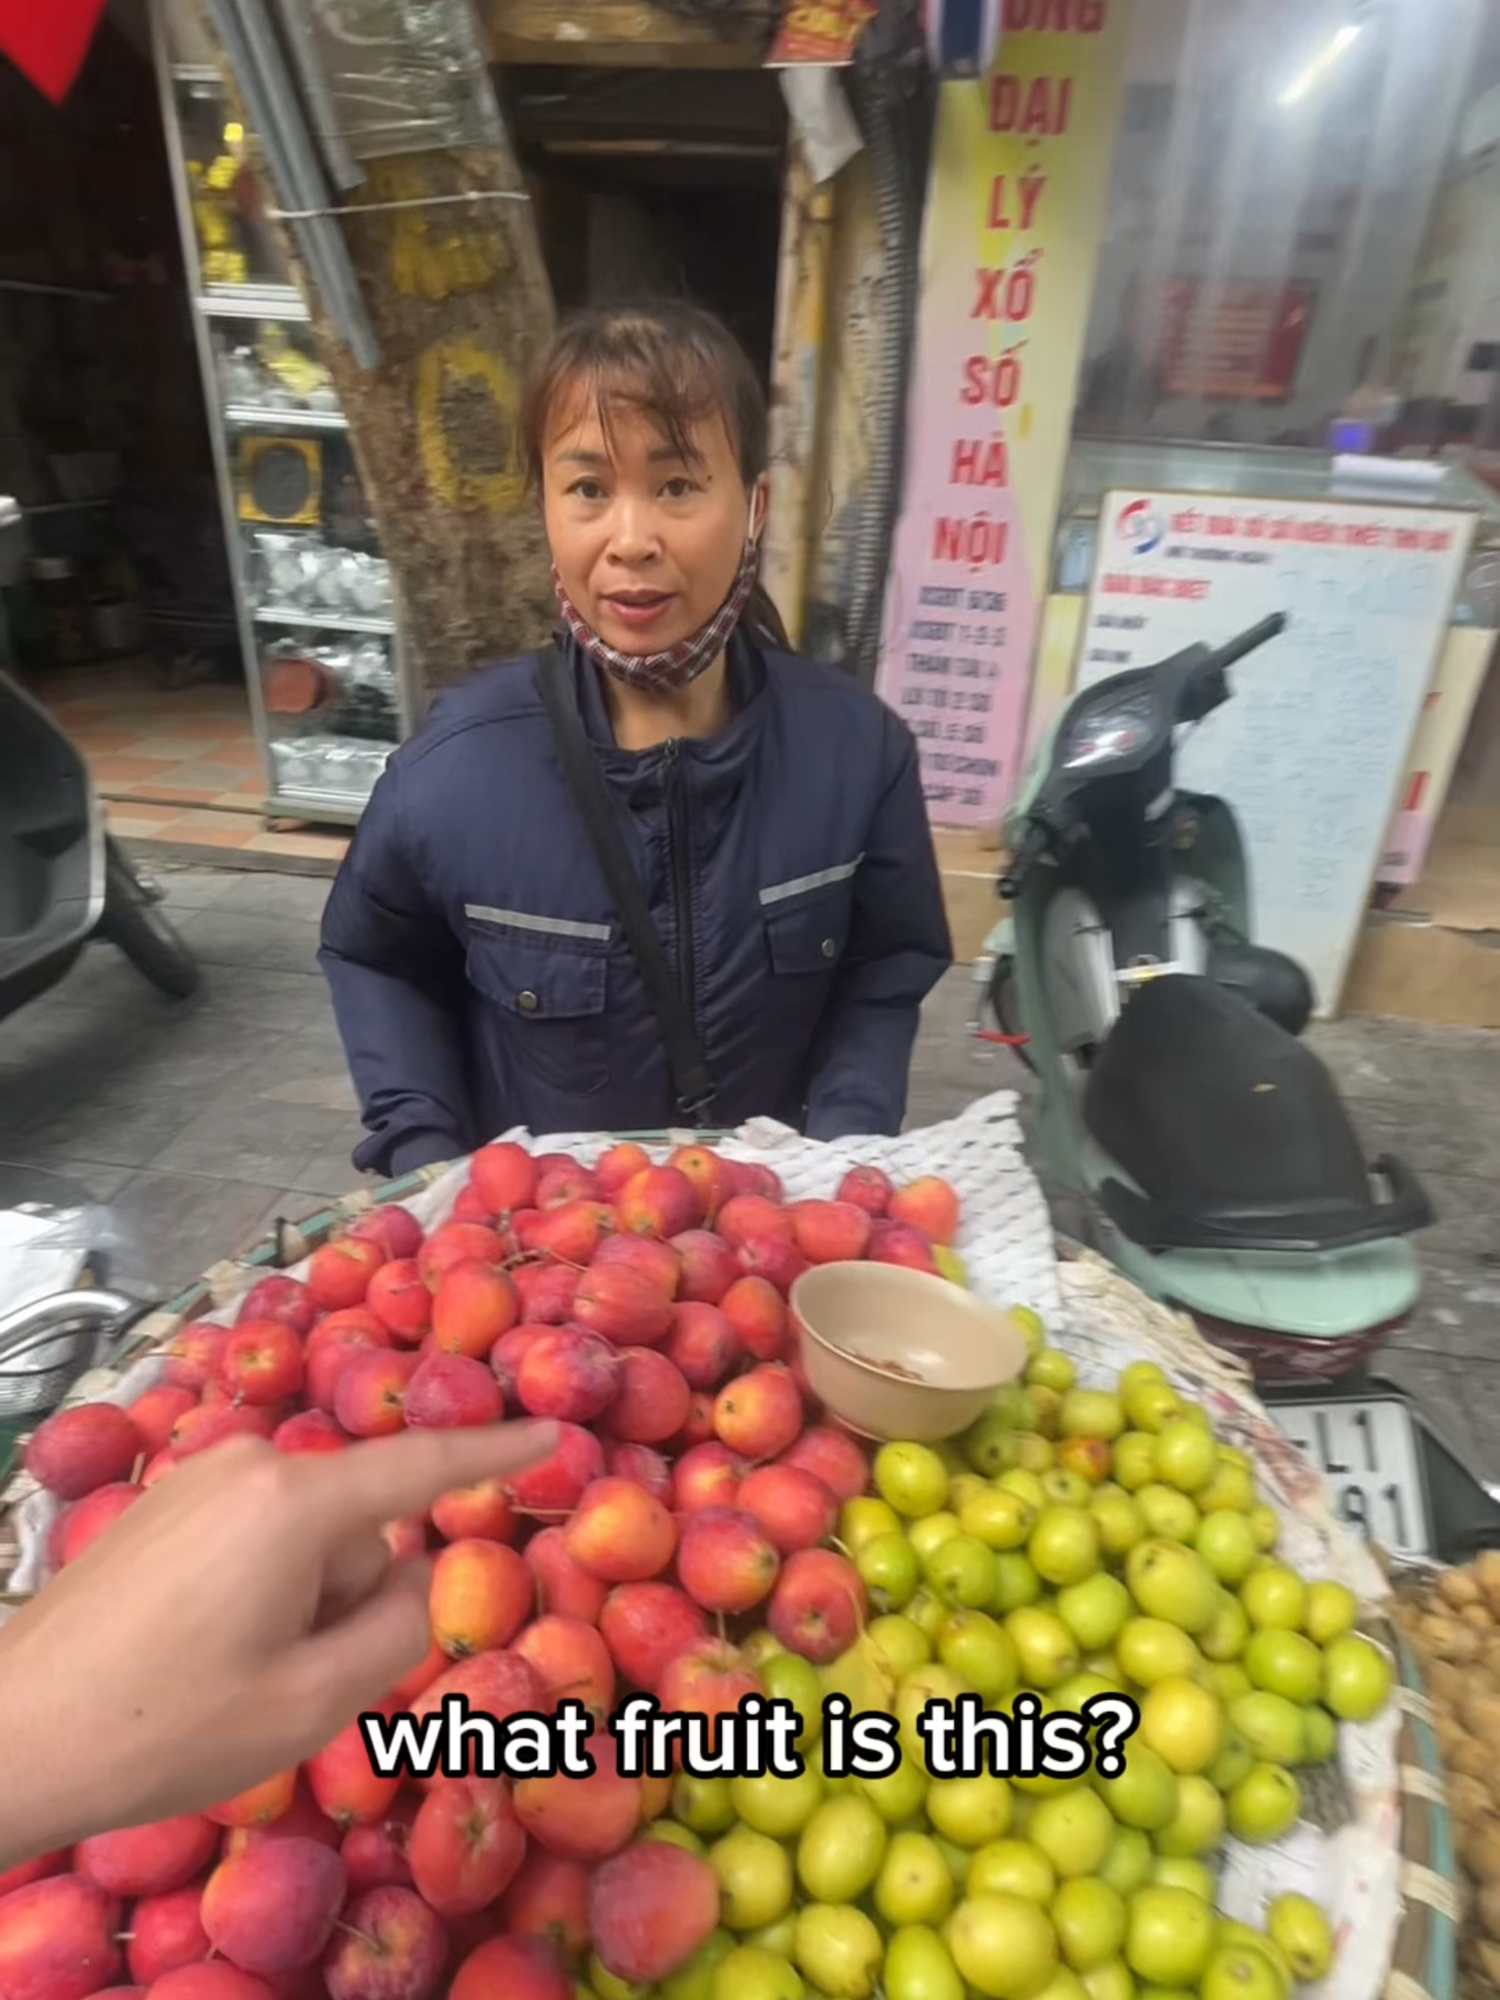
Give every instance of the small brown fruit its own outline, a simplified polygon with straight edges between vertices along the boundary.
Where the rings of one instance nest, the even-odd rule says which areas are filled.
[[[1468,1569],[1446,1569],[1439,1575],[1437,1586],[1438,1594],[1451,1609],[1458,1611],[1481,1602],[1484,1595],[1479,1585]]]
[[[1449,1769],[1460,1776],[1476,1779],[1487,1784],[1494,1772],[1495,1755],[1492,1749],[1465,1734],[1445,1755]]]
[[[1424,1653],[1436,1659],[1459,1664],[1469,1664],[1477,1658],[1480,1644],[1477,1634],[1457,1619],[1441,1613],[1431,1613],[1424,1618],[1418,1632],[1418,1643]]]
[[[1484,1740],[1500,1751],[1500,1696],[1484,1688],[1482,1684],[1471,1682],[1459,1698],[1458,1712],[1469,1733]]]
[[[1487,1818],[1491,1809],[1489,1791],[1485,1784],[1476,1777],[1459,1774],[1450,1777],[1449,1792],[1450,1806],[1456,1820],[1461,1824],[1478,1824]]]
[[[1477,1908],[1481,1926],[1489,1938],[1500,1944],[1500,1884],[1488,1884],[1481,1888],[1477,1897]]]
[[[1461,1669],[1449,1662],[1433,1661],[1427,1670],[1428,1688],[1436,1702],[1450,1706],[1456,1704],[1471,1676],[1465,1675]]]
[[[1487,1550],[1480,1555],[1470,1567],[1470,1574],[1493,1611],[1500,1608],[1500,1550]]]
[[[1482,1885],[1500,1883],[1500,1825],[1491,1817],[1479,1822],[1459,1827],[1458,1840],[1463,1860]]]

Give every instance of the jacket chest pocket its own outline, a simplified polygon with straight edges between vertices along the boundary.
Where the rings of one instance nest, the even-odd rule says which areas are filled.
[[[762,889],[759,896],[770,970],[775,976],[802,977],[831,974],[844,954],[849,934],[853,893],[853,879],[860,864],[858,860],[789,882]]]
[[[485,927],[470,923],[466,953],[467,978],[484,1003],[484,1011],[519,1070],[531,1073],[550,1088],[584,1096],[603,1088],[608,1076],[608,1042],[605,1025],[608,990],[608,935],[604,926],[575,928],[606,931],[602,939]]]

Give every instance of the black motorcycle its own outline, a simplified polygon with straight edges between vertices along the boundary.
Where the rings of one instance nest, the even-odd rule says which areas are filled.
[[[200,983],[197,962],[160,908],[160,891],[137,874],[125,852],[105,831],[103,815],[85,761],[52,716],[5,671],[11,661],[3,608],[0,604],[0,1020],[59,982],[92,937],[113,941],[156,987],[175,998],[188,998]],[[25,560],[25,521],[16,502],[0,495],[0,590],[18,582]]]

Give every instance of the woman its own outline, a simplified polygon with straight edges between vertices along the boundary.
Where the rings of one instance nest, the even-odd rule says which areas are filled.
[[[718,321],[693,308],[589,312],[561,329],[539,369],[522,417],[525,454],[543,509],[564,633],[556,652],[490,668],[443,697],[379,782],[325,910],[321,959],[370,1135],[354,1164],[389,1175],[466,1152],[512,1124],[545,1131],[733,1124],[767,1114],[822,1138],[899,1130],[920,1003],[952,959],[912,737],[896,716],[846,673],[793,656],[756,578],[768,494],[766,407],[748,358]],[[551,673],[608,789],[609,815],[670,967],[653,994],[558,753],[561,726],[544,699]],[[701,1088],[683,1088],[685,1028]],[[670,1061],[662,1012],[676,1008],[678,1044]]]

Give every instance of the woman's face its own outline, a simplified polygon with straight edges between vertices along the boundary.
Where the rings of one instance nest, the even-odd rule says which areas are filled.
[[[719,415],[699,421],[690,431],[691,455],[682,458],[647,414],[620,403],[613,408],[607,439],[593,398],[581,394],[562,407],[546,442],[543,472],[545,526],[554,562],[568,597],[588,625],[613,648],[632,655],[666,650],[701,629],[717,612],[732,588],[748,535],[758,535],[765,511],[764,479],[747,494],[727,426]]]

